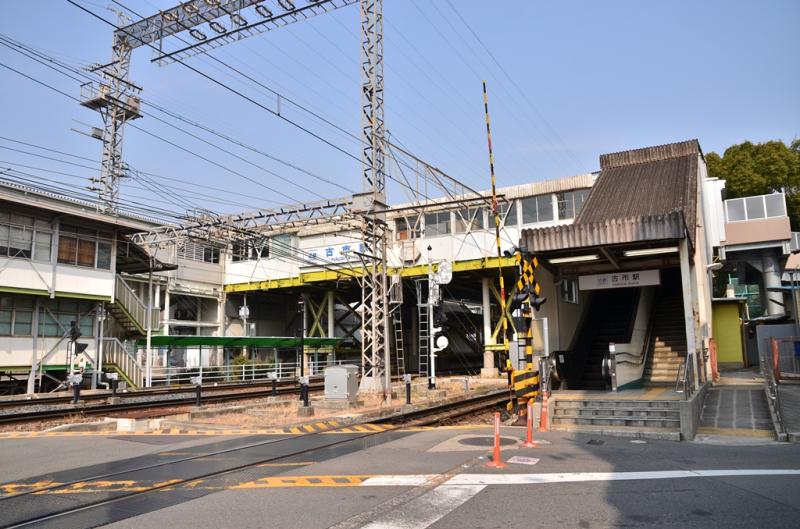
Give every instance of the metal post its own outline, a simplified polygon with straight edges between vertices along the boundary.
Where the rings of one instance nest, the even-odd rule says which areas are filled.
[[[153,266],[151,260],[148,281],[148,298],[147,311],[146,346],[146,387],[151,387],[152,385],[152,333],[152,300],[153,294],[152,271]]]
[[[103,365],[104,361],[104,322],[106,318],[106,314],[104,304],[103,302],[100,303],[99,318],[99,342],[97,346],[97,373],[102,374]]]
[[[427,302],[428,308],[429,344],[430,366],[430,374],[428,382],[428,389],[431,390],[436,388],[435,368],[434,332],[433,307],[434,301],[433,297],[434,287],[434,279],[432,261],[431,256],[432,248],[429,244],[427,248],[428,252],[428,285],[429,289]]]
[[[201,383],[198,382],[196,385],[196,389],[195,402],[196,407],[201,407],[202,401],[202,387]]]
[[[271,396],[276,398],[277,394],[277,373],[272,377],[271,384]]]
[[[409,374],[405,374],[404,377],[405,386],[406,400],[406,405],[411,405],[411,375]]]
[[[244,336],[247,337],[248,335],[248,324],[247,322],[249,314],[249,308],[247,304],[247,296],[245,293],[243,296],[243,306],[241,311],[243,323],[244,331]],[[249,358],[249,351],[246,345],[243,348],[243,355],[245,359]]]
[[[791,274],[791,293],[793,305],[794,318],[795,326],[795,337],[800,337],[800,303],[798,302],[797,291],[797,284],[796,273],[794,270]]]
[[[307,408],[309,405],[309,398],[308,385],[309,381],[308,377],[303,376],[299,378],[300,390],[300,399],[303,403],[303,406]]]
[[[80,384],[75,383],[74,379],[72,385],[73,395],[72,400],[72,404],[77,404],[80,400]]]

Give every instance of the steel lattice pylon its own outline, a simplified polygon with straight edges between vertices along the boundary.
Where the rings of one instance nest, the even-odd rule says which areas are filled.
[[[125,121],[139,117],[138,87],[127,82],[132,49],[150,46],[157,54],[153,60],[161,63],[175,61],[253,35],[280,27],[359,2],[361,26],[361,64],[362,190],[359,201],[354,195],[352,212],[362,217],[365,271],[362,283],[362,391],[390,391],[390,349],[385,338],[388,330],[387,254],[385,149],[384,118],[383,32],[383,0],[316,0],[302,5],[278,0],[277,5],[258,0],[189,0],[144,19],[120,27],[115,31],[111,64],[98,68],[108,81],[87,97],[82,97],[82,105],[102,111],[105,127],[101,177],[96,180],[100,201],[109,210],[117,209],[120,179],[125,170],[122,160],[122,132]],[[164,40],[185,32],[201,42],[189,44],[185,40],[178,50],[163,51]],[[195,229],[219,228],[224,222],[200,223]],[[207,24],[215,36],[209,37],[193,29]],[[230,21],[227,28],[220,23],[227,17]],[[241,13],[252,8],[246,17]]]
[[[127,78],[130,67],[131,49],[125,42],[116,38],[112,50],[112,62],[104,76],[110,81],[111,92],[109,97],[113,103],[109,105],[103,118],[104,128],[103,148],[101,160],[101,172],[98,193],[100,201],[107,210],[116,210],[119,198],[120,180],[123,174],[122,150],[123,126],[127,119],[124,107],[121,103],[127,100]]]
[[[367,266],[362,284],[362,364],[363,374],[360,390],[366,392],[390,391],[390,349],[386,339],[388,328],[387,270],[385,208],[385,188],[386,182],[384,156],[383,0],[360,0],[361,28],[361,78],[362,82],[361,105],[362,110],[361,121],[363,144],[362,155],[363,169],[362,183],[365,194],[371,194],[370,206],[364,218],[362,233],[366,253],[371,262]]]

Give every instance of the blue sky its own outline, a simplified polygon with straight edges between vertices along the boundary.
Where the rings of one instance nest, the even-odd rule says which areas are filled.
[[[489,182],[480,80],[488,80],[498,185],[535,181],[597,170],[599,154],[697,137],[705,151],[720,151],[740,141],[790,140],[800,136],[800,31],[800,1],[544,1],[385,0],[385,124],[395,139],[427,161],[475,188],[487,189]],[[220,168],[130,127],[125,132],[124,159],[137,169],[171,178],[153,178],[185,199],[141,189],[142,183],[126,181],[122,197],[178,211],[187,203],[217,211],[240,211],[327,196],[341,196],[360,188],[360,164],[353,159],[177,64],[160,67],[150,62],[150,49],[134,51],[131,80],[144,87],[142,98],[183,115],[338,184],[333,185],[216,138],[208,140],[248,160],[236,159],[147,116],[133,124],[198,153],[230,170]],[[359,134],[359,26],[357,6],[352,6],[216,50],[212,55],[306,106],[352,134]],[[100,143],[70,130],[100,123],[99,115],[0,66],[0,135],[98,160]],[[3,2],[0,6],[0,33],[76,66],[109,60],[112,28],[62,0],[40,0],[33,2]],[[85,179],[42,171],[46,169],[87,177],[97,172],[0,148],[0,168],[11,166],[79,188],[86,185]],[[77,96],[79,84],[0,45],[0,62]],[[200,56],[186,62],[271,108],[276,108],[275,96]],[[357,157],[358,141],[283,103],[282,113]],[[174,4],[163,0],[121,0],[122,4],[146,16]],[[75,0],[105,18],[116,19],[104,0]],[[404,189],[390,185],[390,203],[406,201]],[[0,146],[46,153],[1,139]],[[473,29],[503,69],[495,63],[468,29]],[[21,169],[19,163],[40,169]]]

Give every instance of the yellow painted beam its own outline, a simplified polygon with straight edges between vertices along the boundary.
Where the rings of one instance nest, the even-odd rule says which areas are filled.
[[[314,271],[302,273],[297,277],[263,281],[230,284],[225,286],[225,291],[229,293],[263,290],[271,290],[285,288],[294,288],[308,284],[326,281],[339,281],[363,276],[363,266],[351,269]],[[498,265],[504,268],[515,266],[515,257],[506,257],[502,258],[492,257],[491,258],[457,261],[453,264],[453,273],[475,271],[487,269],[496,269]],[[426,275],[428,271],[428,264],[400,268],[396,267],[388,269],[388,275],[395,275],[399,274],[403,277],[417,277]]]

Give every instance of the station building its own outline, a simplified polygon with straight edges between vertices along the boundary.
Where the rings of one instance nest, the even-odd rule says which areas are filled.
[[[498,189],[502,256],[498,258],[489,191],[396,205],[387,210],[390,300],[389,334],[384,338],[392,350],[392,373],[429,373],[427,296],[429,263],[449,262],[453,279],[441,288],[443,303],[436,309],[451,343],[437,358],[437,374],[466,373],[496,376],[505,363],[501,334],[505,318],[513,362],[520,358],[514,314],[500,311],[498,275],[502,271],[512,297],[516,280],[515,250],[521,248],[538,256],[537,279],[548,301],[536,315],[536,351],[556,363],[557,384],[568,390],[623,390],[648,385],[702,384],[709,377],[715,340],[720,361],[736,358],[748,366],[747,333],[739,321],[771,316],[773,324],[788,319],[792,302],[781,275],[796,238],[790,231],[783,194],[724,201],[724,181],[709,178],[699,142],[691,141],[602,155],[598,172]],[[150,231],[160,223],[143,217],[105,214],[89,204],[6,183],[0,189],[0,249],[7,239],[6,255],[0,255],[0,367],[7,376],[40,380],[66,366],[66,326],[77,320],[88,339],[87,359],[96,358],[101,342],[105,364],[118,370],[135,386],[148,384],[147,367],[158,368],[228,365],[236,354],[251,363],[304,362],[310,373],[333,361],[360,362],[362,242],[357,227],[335,216],[312,223],[285,222],[241,243],[188,237],[142,247],[131,242],[131,234]],[[300,333],[308,340],[299,359],[297,346],[236,349],[179,347],[177,337],[296,337]],[[165,345],[152,348],[150,356],[141,344],[148,332]],[[743,338],[739,344],[729,342],[731,324]],[[101,334],[99,313],[107,316]],[[717,338],[717,325],[726,331]]]

